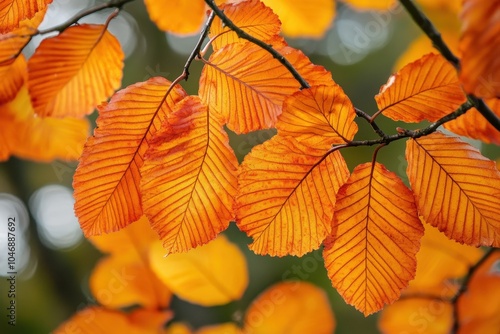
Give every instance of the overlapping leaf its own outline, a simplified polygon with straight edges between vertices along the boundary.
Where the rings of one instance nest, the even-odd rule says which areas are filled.
[[[83,24],[70,27],[57,36],[43,40],[35,53],[28,62],[28,85],[34,108],[36,113],[41,116],[49,116],[62,117],[66,116],[79,117],[91,113],[98,103],[107,99],[120,85],[121,81],[124,55],[117,39],[107,31],[107,25],[97,25]]]
[[[224,4],[220,6],[226,16],[237,26],[242,30],[256,38],[262,41],[266,41],[279,34],[281,27],[281,23],[277,15],[268,7],[258,0],[250,0],[237,3],[232,3]],[[219,35],[212,43],[214,50],[217,50],[228,44],[239,42],[245,42],[237,36],[237,34],[224,25],[220,19],[216,17],[210,29],[209,37],[212,38]]]
[[[45,118],[36,117],[32,107],[27,89],[24,85],[18,92],[15,98],[11,101],[0,106],[0,131],[2,139],[0,143],[2,146],[0,156],[4,161],[11,155],[36,161],[48,162],[55,159],[70,160],[76,160],[82,152],[83,146],[88,135],[89,129],[89,122],[85,119],[78,119],[72,118],[58,119],[49,117]]]
[[[461,16],[463,22],[462,33],[460,40],[459,46],[462,56],[461,63],[460,80],[464,88],[467,92],[483,98],[500,98],[500,58],[496,55],[500,54],[500,21],[498,18],[500,15],[500,3],[496,1],[465,0],[463,4],[463,9]]]
[[[325,293],[320,289],[312,284],[307,282],[282,282],[272,286],[256,298],[248,308],[245,316],[243,332],[249,334],[257,334],[280,333],[294,334],[309,333],[326,334],[333,333],[335,328],[335,320]],[[269,305],[269,314],[266,316],[262,316],[263,305]]]
[[[4,34],[13,30],[19,27],[21,21],[26,19],[30,19],[36,15],[39,11],[45,10],[48,4],[52,3],[52,0],[0,0],[0,34]]]
[[[172,292],[181,298],[190,302],[205,306],[222,305],[241,298],[248,284],[248,272],[245,257],[239,248],[227,240],[226,236],[220,235],[218,238],[207,244],[186,253],[165,255],[165,250],[160,243],[153,244],[150,250],[150,259],[152,268],[160,279],[169,287]]]
[[[437,132],[415,140],[411,139],[407,142],[406,155],[408,162],[407,172],[420,215],[424,217],[425,221],[441,230],[450,238],[462,243],[475,246],[500,246],[500,207],[498,199],[500,195],[500,173],[496,168],[494,163],[481,155],[477,149],[455,137],[446,136],[441,133]]]
[[[88,236],[115,231],[139,219],[142,215],[141,198],[139,187],[140,177],[139,169],[143,165],[145,153],[149,145],[149,141],[154,133],[158,130],[175,103],[181,100],[187,94],[178,86],[174,87],[165,100],[165,94],[170,86],[170,82],[160,77],[156,77],[144,82],[132,85],[116,93],[109,102],[99,107],[99,115],[94,136],[87,141],[78,167],[75,173],[73,183],[75,191],[75,210],[84,234]]]
[[[229,141],[220,121],[196,96],[186,98],[178,104],[161,129],[150,142],[150,147],[146,154],[146,160],[141,170],[142,178],[141,184],[144,212],[149,218],[154,229],[159,233],[167,252],[182,252],[206,243],[215,238],[217,234],[226,228],[234,217],[233,205],[237,184],[236,177],[237,161],[233,151],[229,146]]]
[[[381,87],[380,92],[375,98],[380,111],[386,116],[392,119],[408,122],[419,122],[423,120],[435,121],[458,108],[466,100],[459,83],[456,71],[441,55],[429,54],[420,59],[407,65],[397,73],[389,78],[388,82]]]
[[[416,256],[424,230],[418,217],[413,197],[410,191],[394,173],[388,171],[380,164],[365,163],[356,167],[348,181],[340,189],[337,195],[334,218],[334,231],[326,243],[324,251],[325,266],[333,285],[346,301],[367,315],[380,310],[384,305],[394,302],[400,295],[400,291],[407,286],[409,281],[414,278],[416,267]]]
[[[272,8],[275,13],[277,13],[283,25],[283,33],[291,37],[301,37],[318,38],[322,37],[331,24],[335,14],[335,4],[333,0],[312,0],[308,1],[294,0],[283,1],[279,0],[262,0],[266,5]]]
[[[26,73],[26,61],[23,55],[19,55],[14,62],[8,65],[0,65],[0,76],[2,79],[0,82],[0,104],[6,103],[14,98],[23,85],[25,81]]]
[[[199,94],[205,104],[209,106],[211,111],[215,111],[221,114],[228,127],[237,133],[245,133],[274,126],[278,116],[281,112],[284,99],[300,88],[296,80],[285,67],[275,59],[266,51],[249,42],[241,44],[230,44],[213,53],[204,68],[200,80]],[[332,82],[330,74],[322,67],[313,65],[303,53],[286,45],[281,38],[275,38],[270,42],[298,71],[311,85],[328,84]],[[241,57],[242,53],[246,57]]]

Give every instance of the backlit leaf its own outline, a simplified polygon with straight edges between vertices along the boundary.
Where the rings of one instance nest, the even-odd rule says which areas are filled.
[[[23,85],[27,74],[26,61],[23,55],[20,55],[12,64],[6,65],[0,65],[0,76],[2,79],[0,82],[0,104],[7,102],[13,99],[17,94]]]
[[[223,323],[225,324],[220,324],[208,326],[205,326],[201,328],[196,331],[196,334],[243,334],[243,331],[234,323]]]
[[[426,222],[442,231],[450,238],[462,243],[474,246],[500,246],[500,207],[498,199],[500,195],[500,172],[495,168],[495,163],[482,156],[477,149],[455,137],[446,136],[437,132],[415,140],[411,139],[407,141],[406,156],[408,163],[407,172],[419,212]]]
[[[185,253],[165,255],[165,250],[159,242],[152,245],[150,252],[151,266],[157,275],[170,289],[176,295],[180,298],[199,305],[206,306],[222,305],[241,298],[248,284],[248,276],[246,260],[240,249],[234,244],[228,241],[225,236],[221,235],[216,239],[205,245]]]
[[[55,159],[70,160],[77,160],[80,155],[89,132],[89,124],[86,119],[64,118],[66,119],[50,118],[52,117],[43,118],[35,117],[27,89],[24,85],[19,91],[13,100],[0,106],[0,132],[3,138],[2,149],[2,156],[6,151],[10,155],[14,155],[23,158],[43,162],[49,162]]]
[[[287,69],[266,51],[249,42],[242,44],[230,44],[213,53],[204,68],[200,80],[199,94],[204,102],[213,110],[218,112],[231,130],[237,133],[245,133],[274,126],[278,115],[281,114],[283,101],[286,97],[299,90],[300,86]],[[311,85],[328,84],[332,82],[330,74],[322,67],[313,65],[301,51],[286,46],[281,38],[275,38],[271,43],[288,60]],[[241,57],[242,53],[246,57]]]
[[[116,93],[109,103],[105,103],[99,107],[99,115],[94,136],[88,139],[73,180],[73,186],[75,190],[75,211],[85,236],[95,235],[116,231],[139,219],[142,215],[141,198],[139,189],[140,175],[139,170],[143,163],[143,157],[149,145],[148,143],[152,136],[159,128],[174,104],[182,99],[187,94],[178,86],[174,87],[166,99],[164,97],[171,83],[165,79],[156,77],[144,82],[134,84]]]
[[[250,0],[237,3],[232,3],[224,4],[220,7],[228,18],[242,30],[256,38],[262,41],[266,41],[279,34],[281,27],[281,23],[277,15],[268,7],[258,0]],[[228,44],[239,42],[244,43],[245,40],[239,39],[236,33],[231,30],[227,27],[223,26],[222,22],[217,16],[210,29],[209,38],[219,35],[212,43],[214,50],[217,50]]]
[[[189,326],[187,324],[179,322],[175,322],[170,324],[169,325],[162,333],[163,334],[193,334],[193,332]]]
[[[48,4],[52,3],[52,0],[0,0],[0,35],[11,31],[18,27],[21,21],[27,19],[31,19],[36,13],[41,11],[45,9]]]
[[[416,256],[424,230],[418,217],[412,194],[399,178],[380,164],[365,163],[356,167],[348,181],[339,189],[334,217],[334,231],[331,236],[325,243],[324,256],[326,269],[333,285],[346,301],[367,315],[378,311],[386,304],[390,304],[399,298],[401,290],[407,286],[409,281],[414,278],[416,267]]]
[[[496,55],[500,54],[500,20],[498,19],[500,15],[500,2],[496,1],[468,0],[464,0],[461,16],[463,24],[459,47],[462,55],[461,62],[460,80],[464,88],[467,92],[483,98],[500,98],[500,58]]]
[[[28,62],[28,85],[34,108],[36,113],[41,116],[49,116],[62,117],[66,116],[79,117],[91,113],[100,102],[106,100],[120,85],[122,76],[123,60],[124,56],[118,41],[107,29],[106,25],[97,25],[84,24],[70,27],[56,37],[44,39]]]
[[[295,0],[282,1],[280,0],[262,0],[266,5],[272,8],[275,13],[277,13],[282,23],[283,33],[291,37],[300,37],[319,38],[323,36],[332,23],[335,13],[335,4],[333,0],[311,0],[307,1]]]
[[[270,287],[256,298],[249,307],[245,315],[243,332],[247,334],[259,334],[278,333],[297,334],[308,333],[327,334],[334,333],[335,321],[331,308],[326,295],[323,290],[308,282],[281,282]]]
[[[144,0],[150,19],[157,25],[159,29],[172,33],[179,34],[193,34],[198,32],[205,18],[205,5],[204,1],[198,0]]]
[[[396,2],[395,0],[342,0],[342,2],[346,3],[352,6],[356,9],[365,10],[387,10],[394,6]]]
[[[456,70],[441,55],[429,54],[416,61],[407,65],[397,73],[390,77],[387,83],[381,87],[380,92],[375,98],[380,111],[386,116],[394,120],[401,120],[405,122],[419,122],[423,120],[435,121],[458,108],[458,107],[467,100],[458,81]]]
[[[444,124],[444,128],[462,136],[466,136],[471,138],[480,140],[486,143],[492,143],[500,146],[500,132],[474,108],[466,112],[467,113],[452,121]],[[493,98],[495,99],[487,99],[484,101],[497,116],[500,117],[500,99]]]
[[[75,314],[72,318],[61,324],[53,333],[56,334],[67,334],[76,331],[83,334],[102,334],[117,333],[140,334],[158,334],[163,324],[173,317],[171,310],[163,311],[149,310],[147,311],[140,310],[127,314],[119,311],[111,310],[101,307],[92,306],[84,309]],[[146,311],[148,315],[147,319],[155,321],[143,322],[138,322],[137,311],[142,318],[146,317]]]
[[[177,104],[162,127],[151,140],[144,165],[141,169],[142,179],[141,186],[144,212],[150,219],[153,229],[159,233],[167,253],[174,252],[183,252],[214,239],[218,233],[226,229],[234,216],[232,209],[237,186],[236,175],[237,161],[233,151],[229,146],[229,140],[222,127],[221,121],[195,96],[190,96]]]
[[[308,147],[290,138],[277,135],[261,145],[254,147],[240,166],[239,180],[239,193],[236,207],[237,223],[239,228],[253,238],[253,243],[248,247],[258,254],[268,254],[274,256],[295,255],[299,256],[318,248],[327,235],[331,233],[331,223],[336,192],[345,181],[349,173],[344,160],[338,151],[330,152]]]
[[[284,101],[283,109],[287,111],[280,114],[277,126],[280,135],[293,137],[296,140],[306,145],[311,147],[328,149],[333,144],[343,144],[353,139],[358,128],[354,120],[356,116],[353,105],[340,86],[336,84],[316,86],[295,93]]]

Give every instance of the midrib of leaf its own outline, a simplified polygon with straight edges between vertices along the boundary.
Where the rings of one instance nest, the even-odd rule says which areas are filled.
[[[322,112],[320,114],[325,121],[333,131],[336,134],[346,143],[350,142],[344,136],[338,132],[336,128],[335,128],[331,125],[329,120],[327,116]],[[318,110],[322,110],[322,108],[318,103],[316,99],[314,99],[314,103],[315,103],[318,109]],[[350,129],[350,125],[349,128],[347,129]]]

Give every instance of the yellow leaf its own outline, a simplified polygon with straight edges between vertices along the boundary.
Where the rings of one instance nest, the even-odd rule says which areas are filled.
[[[471,138],[480,140],[486,143],[492,143],[500,146],[500,132],[487,120],[481,115],[477,109],[473,108],[467,112],[467,113],[452,121],[444,124],[444,128],[462,136],[466,136]],[[497,116],[500,117],[500,99],[494,99],[487,99],[484,101]]]
[[[0,65],[0,76],[2,79],[0,82],[0,105],[14,99],[20,89],[23,85],[27,75],[26,60],[22,54],[16,58],[14,62],[8,65]]]
[[[247,42],[242,44],[235,43],[227,45],[213,53],[210,57],[202,72],[200,80],[199,94],[205,104],[209,106],[210,110],[218,112],[231,130],[239,134],[275,126],[277,115],[281,114],[283,101],[286,97],[299,90],[300,86],[287,69],[266,51],[251,43]],[[313,65],[303,53],[286,45],[280,37],[268,42],[273,45],[298,71],[312,85],[332,83],[330,74],[322,67]],[[246,57],[241,57],[242,53]]]
[[[48,4],[52,3],[52,0],[0,0],[0,35],[11,31],[18,27],[19,27],[21,21],[26,19],[30,19],[35,16],[35,14],[41,11],[45,10]]]
[[[223,10],[225,15],[236,25],[242,30],[256,38],[262,41],[266,41],[279,34],[281,27],[281,23],[275,13],[268,7],[258,0],[249,0],[244,2],[223,4],[220,8]],[[235,32],[223,25],[222,21],[216,16],[210,30],[209,37],[212,38],[218,36],[212,43],[213,50],[217,50],[228,44],[238,42],[245,43],[246,41],[239,38]]]
[[[142,180],[141,184],[143,207],[144,212],[151,221],[153,229],[159,233],[167,253],[185,252],[194,247],[207,243],[228,227],[230,221],[234,219],[233,208],[237,185],[236,175],[237,161],[221,122],[196,96],[189,96],[177,104],[162,127],[150,141],[150,147],[146,153],[144,165],[141,169]]]
[[[429,54],[416,61],[407,65],[397,73],[390,77],[387,83],[381,87],[380,92],[375,98],[380,111],[386,116],[394,120],[401,120],[405,122],[419,122],[423,120],[435,121],[458,108],[466,99],[459,83],[456,71],[441,55]]]
[[[172,33],[179,34],[193,34],[199,31],[205,17],[205,5],[204,1],[198,0],[144,0],[150,19],[157,25],[159,29]]]
[[[73,179],[73,184],[75,200],[75,211],[85,236],[97,235],[118,230],[137,220],[142,216],[141,197],[139,189],[140,175],[139,170],[143,163],[143,157],[149,145],[149,141],[176,102],[180,101],[186,94],[179,86],[174,87],[165,100],[165,95],[171,83],[165,79],[157,77],[144,82],[132,85],[116,93],[109,103],[105,103],[99,107],[99,115],[94,136],[88,139]]]
[[[348,4],[352,6],[357,9],[364,10],[387,10],[394,6],[396,2],[395,0],[342,0],[343,2]]]
[[[415,140],[411,139],[407,141],[406,156],[408,163],[407,172],[419,212],[426,222],[436,227],[450,238],[459,242],[474,246],[500,246],[500,207],[498,199],[500,195],[500,172],[495,168],[495,163],[482,156],[477,149],[455,137],[446,136],[437,132]]]
[[[464,0],[461,18],[463,23],[461,36],[459,44],[459,48],[462,55],[461,62],[460,80],[466,92],[470,93],[482,98],[500,98],[500,58],[496,55],[500,54],[500,2],[496,1],[468,0]]]
[[[103,334],[116,333],[139,334],[158,334],[162,325],[172,317],[172,311],[148,311],[149,314],[148,319],[153,320],[152,323],[137,323],[137,316],[133,313],[129,315],[121,312],[100,307],[87,307],[77,313],[70,319],[59,326],[53,333],[56,334],[64,334],[76,332],[83,334]],[[140,311],[142,317],[145,317],[145,313]]]
[[[462,0],[417,0],[415,1],[426,8],[424,9],[430,9],[438,11],[442,14],[447,15],[445,14],[451,13],[455,15],[459,13],[462,4]]]
[[[334,332],[335,326],[335,320],[326,295],[323,290],[308,282],[281,282],[270,287],[256,298],[248,308],[245,315],[243,332],[246,334],[263,334],[276,333],[299,334],[308,333],[323,334],[329,334]]]
[[[208,326],[205,326],[196,331],[196,334],[240,334],[244,333],[242,331],[236,324],[232,323],[223,323],[225,324],[220,324]]]
[[[336,84],[316,86],[295,93],[284,101],[283,109],[284,111],[279,117],[277,128],[280,135],[286,136],[290,136],[301,143],[311,147],[328,149],[333,144],[344,144],[353,139],[358,128],[354,120],[356,116],[353,105],[340,86]]]
[[[150,259],[152,268],[156,274],[170,289],[176,295],[180,298],[199,305],[206,306],[222,305],[241,298],[248,284],[248,276],[246,260],[240,249],[234,244],[228,241],[225,236],[221,235],[216,239],[205,245],[185,253],[165,255],[165,251],[160,243],[153,244],[150,251]]]
[[[416,256],[424,230],[417,214],[413,197],[410,191],[396,175],[380,164],[365,163],[356,167],[348,181],[339,189],[334,216],[334,228],[331,237],[326,241],[324,252],[325,266],[333,285],[347,302],[363,312],[366,316],[383,308],[384,304],[390,304],[399,298],[401,290],[407,286],[410,280],[414,278],[416,269]]]
[[[308,1],[294,0],[283,1],[279,0],[261,0],[268,6],[272,8],[275,13],[277,13],[283,25],[283,33],[291,37],[321,38],[325,33],[332,23],[335,13],[335,4],[333,0],[310,0]]]
[[[443,300],[436,299],[436,300],[425,298],[412,298],[399,300],[393,304],[386,307],[382,313],[378,324],[380,329],[383,334],[399,334],[403,333],[408,334],[446,334],[450,333],[453,325],[453,308],[451,304]]]
[[[66,117],[64,116],[81,117],[92,112],[98,103],[107,99],[120,85],[121,81],[124,55],[117,39],[107,31],[107,26],[83,24],[70,27],[57,36],[43,40],[33,56],[28,60],[28,85],[34,108],[36,113],[41,116]]]
[[[63,119],[49,118],[40,118],[35,116],[31,104],[27,89],[24,85],[18,92],[16,97],[11,101],[0,106],[0,133],[3,135],[2,154],[6,160],[5,152],[19,157],[36,161],[49,162],[55,159],[60,159],[68,161],[78,159],[81,153],[89,131],[89,122],[85,119],[81,119],[67,118]]]
[[[167,327],[162,334],[192,334],[193,332],[190,327],[186,324],[178,322],[174,322]]]
[[[239,228],[254,239],[249,248],[258,254],[268,254],[274,256],[295,255],[299,256],[318,248],[326,236],[330,234],[336,192],[345,181],[349,174],[345,161],[338,151],[331,152],[308,147],[290,138],[277,135],[261,145],[254,147],[240,166],[239,179],[239,193],[236,207],[237,223]]]

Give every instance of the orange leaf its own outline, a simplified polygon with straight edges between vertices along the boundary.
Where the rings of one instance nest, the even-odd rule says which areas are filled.
[[[19,91],[14,99],[6,104],[0,105],[0,132],[3,139],[1,156],[5,159],[7,158],[6,153],[18,156],[18,157],[43,162],[48,162],[55,159],[70,160],[76,160],[80,155],[89,131],[89,122],[85,119],[81,119],[67,118],[63,119],[49,118],[40,118],[35,116],[31,104],[27,89],[24,85]]]
[[[170,324],[169,325],[162,333],[163,334],[193,334],[193,332],[189,326],[187,324],[179,322],[175,322]]]
[[[463,22],[462,33],[459,44],[459,48],[462,55],[461,63],[460,80],[464,88],[467,92],[483,98],[500,98],[500,59],[497,54],[500,54],[500,2],[496,1],[468,0],[464,0],[461,18]]]
[[[500,246],[500,206],[498,200],[500,193],[500,173],[496,168],[495,163],[482,156],[477,149],[455,137],[444,136],[441,132],[437,132],[415,140],[411,139],[407,141],[406,156],[408,163],[407,172],[420,215],[424,217],[425,221],[446,234],[446,236],[459,242],[474,246]]]
[[[486,143],[492,143],[500,146],[500,132],[474,108],[466,112],[467,113],[452,121],[444,124],[444,128],[445,128],[459,135],[481,140]],[[488,99],[484,101],[496,115],[500,118],[500,99]]]
[[[333,0],[311,0],[307,1],[295,0],[281,1],[283,0],[261,0],[268,6],[272,8],[275,13],[277,13],[283,25],[283,33],[291,37],[298,37],[321,38],[330,26],[333,20],[335,13],[335,4]]]
[[[325,265],[333,285],[347,302],[363,312],[365,316],[378,311],[386,304],[390,304],[399,298],[400,292],[414,277],[416,269],[416,256],[424,230],[417,214],[413,197],[410,191],[396,175],[380,164],[365,163],[356,167],[348,181],[339,189],[334,217],[334,231],[325,244],[324,255]]]
[[[331,223],[335,201],[335,194],[347,178],[349,173],[344,160],[338,151],[329,152],[308,147],[290,138],[277,135],[261,145],[254,147],[240,166],[239,181],[239,193],[236,209],[238,227],[254,239],[250,247],[256,254],[268,254],[274,256],[295,255],[299,256],[318,248],[327,235],[331,233]]]
[[[397,73],[390,77],[387,83],[381,87],[380,93],[374,97],[380,110],[385,116],[395,120],[401,120],[405,122],[419,122],[423,120],[435,121],[458,108],[466,99],[458,81],[456,70],[441,55],[429,54],[416,61],[407,65]]]
[[[76,314],[70,319],[59,326],[53,333],[56,334],[65,334],[75,332],[85,334],[103,334],[116,333],[139,334],[158,334],[163,324],[167,321],[172,318],[172,311],[147,311],[147,313],[143,311],[136,311],[128,315],[119,311],[111,310],[100,307],[87,307]],[[148,314],[147,318],[152,321],[145,323],[138,322],[136,312],[140,312],[143,318]]]
[[[403,333],[408,334],[445,334],[450,333],[453,325],[453,306],[447,301],[438,299],[434,300],[426,298],[412,298],[410,299],[399,300],[393,304],[386,307],[382,313],[378,324],[382,333],[387,334],[399,334]]]
[[[196,331],[196,334],[241,334],[244,332],[234,323],[223,323],[225,324],[220,324],[208,326],[205,326],[201,328]]]
[[[116,231],[139,219],[142,215],[141,198],[139,188],[140,175],[139,170],[143,163],[143,157],[149,145],[149,141],[154,133],[159,129],[162,122],[171,110],[172,106],[186,95],[180,86],[176,86],[165,99],[165,94],[171,83],[163,78],[157,77],[144,82],[132,85],[116,93],[109,103],[105,103],[99,107],[99,115],[94,136],[87,141],[77,169],[75,173],[73,182],[75,201],[75,211],[85,236],[95,235]]]
[[[311,147],[328,149],[333,144],[343,144],[353,139],[358,128],[354,120],[356,116],[353,105],[340,86],[336,84],[316,86],[295,93],[284,101],[283,109],[284,111],[279,117],[277,128],[280,135],[286,136],[290,136],[301,143]]]
[[[245,315],[243,332],[246,334],[261,334],[276,333],[299,334],[308,333],[323,334],[329,334],[334,332],[335,325],[335,319],[326,295],[322,290],[309,282],[283,282],[273,285],[257,297],[248,308]]]
[[[198,0],[144,0],[150,19],[157,25],[159,29],[172,33],[179,34],[193,34],[198,32],[205,18],[205,5],[204,1]]]
[[[19,26],[21,21],[26,19],[30,19],[35,16],[36,13],[41,11],[45,9],[48,4],[52,3],[52,0],[0,0],[0,34],[4,34],[13,30]]]
[[[268,7],[258,0],[250,0],[241,2],[224,4],[220,7],[228,18],[242,30],[256,38],[262,41],[266,41],[279,34],[281,27],[281,23],[277,15]],[[219,35],[212,43],[213,50],[217,50],[228,44],[238,42],[245,43],[246,41],[238,38],[237,34],[222,24],[222,22],[217,16],[210,29],[209,37],[212,38]]]
[[[27,70],[26,65],[26,61],[22,53],[12,64],[6,65],[0,65],[0,76],[2,79],[0,82],[0,104],[7,102],[15,98],[16,95],[23,85],[26,77]]]
[[[67,116],[80,117],[92,112],[98,103],[108,98],[120,85],[121,81],[124,55],[117,39],[107,31],[107,25],[97,25],[83,24],[70,27],[57,36],[43,40],[33,56],[28,60],[28,85],[34,108],[36,113],[41,116],[49,116],[62,117]]]
[[[216,239],[205,245],[185,253],[165,255],[165,251],[159,242],[152,245],[150,252],[150,259],[152,268],[156,274],[170,289],[176,295],[180,298],[199,305],[206,306],[222,305],[241,298],[248,284],[248,276],[246,260],[240,249],[234,244],[228,241],[225,236],[221,235]]]
[[[236,176],[237,160],[230,146],[227,134],[223,131],[222,124],[196,96],[189,96],[177,104],[162,127],[150,141],[150,147],[145,156],[146,160],[141,170],[142,178],[141,186],[144,213],[150,218],[153,229],[159,233],[167,253],[183,252],[200,245],[207,243],[228,227],[230,221],[234,219],[233,205],[237,184]]]
[[[394,6],[396,2],[395,0],[375,0],[377,1],[371,0],[342,0],[343,2],[348,4],[352,6],[356,9],[365,10],[387,10]]]
[[[298,90],[300,86],[287,69],[266,51],[251,43],[247,42],[243,44],[234,44],[227,45],[212,54],[202,73],[200,80],[199,94],[204,102],[212,110],[220,113],[230,129],[237,133],[246,133],[260,129],[269,128],[275,125],[277,117],[282,112],[282,104],[285,98]],[[276,37],[271,43],[288,60],[311,85],[322,84],[328,84],[332,82],[330,75],[323,67],[313,65],[302,52],[285,45],[282,39]],[[246,57],[240,57],[243,53]]]

